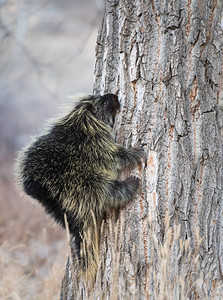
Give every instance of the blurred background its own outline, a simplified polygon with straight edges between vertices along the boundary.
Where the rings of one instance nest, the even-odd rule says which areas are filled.
[[[6,0],[0,0],[0,299],[59,299],[60,286],[66,263],[68,248],[67,235],[47,217],[42,208],[36,206],[19,195],[15,188],[14,169],[16,154],[30,139],[34,135],[40,131],[45,121],[52,117],[67,97],[74,94],[91,94],[93,87],[93,74],[96,38],[99,24],[103,14],[103,0]]]

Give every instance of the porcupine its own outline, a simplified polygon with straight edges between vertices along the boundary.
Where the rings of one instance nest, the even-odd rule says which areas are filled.
[[[130,177],[122,181],[118,179],[119,171],[126,167],[133,167],[139,163],[144,154],[143,148],[126,149],[114,141],[112,130],[115,116],[120,104],[117,96],[113,94],[106,94],[102,96],[89,96],[82,99],[65,115],[52,123],[50,127],[31,142],[20,154],[18,160],[18,178],[24,192],[40,202],[47,212],[65,228],[64,214],[66,216],[71,236],[75,238],[76,265],[80,272],[85,273],[97,265],[99,246],[98,231],[102,220],[108,211],[117,210],[126,205],[132,198],[139,186],[139,179],[135,177]],[[90,233],[90,247],[85,247],[85,256],[82,250],[86,232]]]

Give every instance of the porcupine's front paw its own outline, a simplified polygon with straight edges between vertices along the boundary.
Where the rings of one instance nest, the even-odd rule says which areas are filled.
[[[129,177],[124,181],[128,188],[131,194],[132,197],[137,191],[139,187],[140,183],[140,182],[139,178],[132,176],[130,177]]]

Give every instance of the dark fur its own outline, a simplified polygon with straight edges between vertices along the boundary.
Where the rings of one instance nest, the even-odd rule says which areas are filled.
[[[142,149],[136,148],[128,150],[115,143],[111,133],[115,115],[120,105],[117,96],[113,94],[107,94],[103,96],[91,96],[81,100],[67,115],[53,123],[49,130],[34,140],[21,154],[18,161],[19,169],[19,180],[25,193],[37,200],[43,205],[47,213],[51,214],[58,223],[65,227],[64,214],[66,214],[70,232],[75,238],[78,258],[81,260],[80,248],[85,234],[90,228],[93,246],[92,253],[96,247],[93,243],[95,227],[100,227],[101,221],[107,211],[120,208],[129,202],[139,187],[139,180],[134,177],[130,177],[123,181],[118,180],[118,174],[120,170],[128,166],[134,167],[144,155]]]

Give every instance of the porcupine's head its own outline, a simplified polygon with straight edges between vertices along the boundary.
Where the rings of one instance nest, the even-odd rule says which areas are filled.
[[[115,116],[117,112],[117,111],[120,107],[120,104],[118,98],[115,94],[106,94],[101,96],[95,95],[97,96],[91,96],[87,99],[83,99],[79,105],[79,107],[83,106],[86,110],[90,111],[96,118],[113,127]]]

